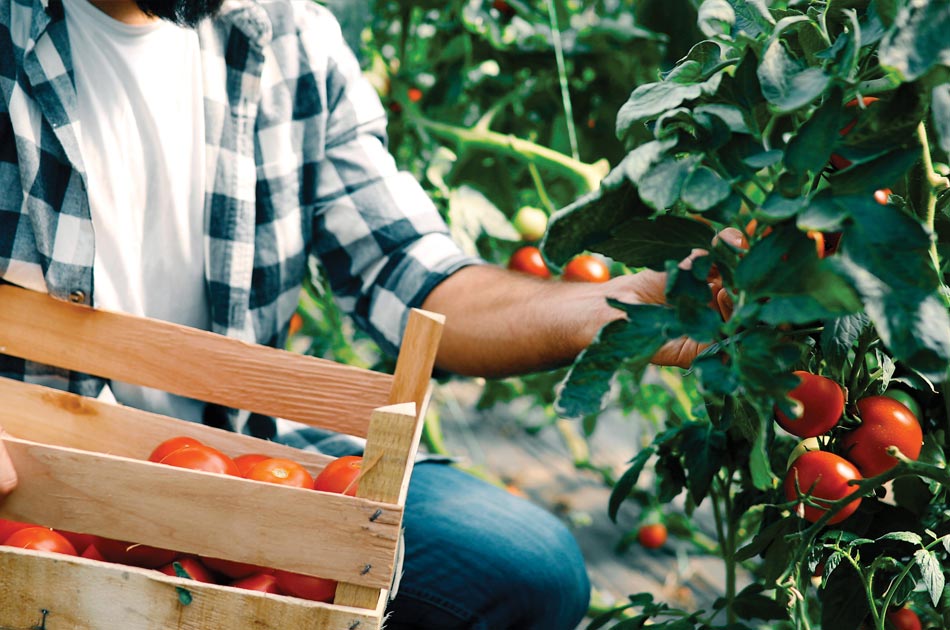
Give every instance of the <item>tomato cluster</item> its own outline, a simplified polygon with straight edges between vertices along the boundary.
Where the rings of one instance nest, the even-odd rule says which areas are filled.
[[[31,523],[0,519],[0,545],[78,556],[94,560],[156,570],[171,576],[187,577],[197,581],[301,598],[316,601],[331,602],[335,593],[337,581],[298,573],[210,557],[201,557],[132,542],[48,528]],[[275,458],[261,454],[244,454],[233,459],[216,449],[188,436],[178,436],[162,442],[150,453],[149,461],[201,471],[242,477],[251,480],[355,496],[363,458],[355,456],[341,457],[331,461],[315,478],[301,464],[285,458]]]
[[[586,254],[581,254],[570,260],[565,266],[561,276],[563,280],[571,282],[590,282],[597,283],[609,281],[611,277],[609,268],[605,262],[597,256]],[[509,269],[546,279],[551,278],[552,274],[538,248],[534,246],[523,246],[512,254],[507,265]]]
[[[784,491],[788,501],[798,501],[807,494],[808,500],[800,504],[800,515],[811,523],[819,520],[835,501],[845,498],[855,491],[854,481],[883,474],[898,464],[898,459],[887,452],[892,445],[908,458],[914,461],[919,457],[923,441],[922,430],[916,413],[893,396],[881,395],[861,397],[856,403],[856,414],[861,422],[856,428],[848,429],[838,426],[845,412],[845,392],[839,384],[826,377],[803,371],[796,371],[799,383],[787,396],[794,403],[791,417],[776,405],[775,421],[789,433],[807,439],[793,453],[784,482]],[[846,503],[829,521],[829,525],[841,522],[858,508],[861,498]],[[807,440],[826,435],[825,443],[833,450],[817,450]]]

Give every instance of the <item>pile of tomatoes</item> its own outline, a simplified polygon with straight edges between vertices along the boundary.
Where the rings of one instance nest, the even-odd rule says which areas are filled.
[[[183,554],[177,551],[92,535],[48,528],[31,523],[0,519],[0,545],[43,551],[156,570],[168,575],[189,578],[198,581],[325,602],[332,601],[337,586],[334,580],[249,564],[208,557]],[[363,458],[355,456],[340,457],[330,462],[315,478],[299,463],[283,458],[274,458],[261,454],[244,454],[233,459],[218,450],[190,437],[180,436],[165,441],[156,447],[149,457],[149,461],[213,473],[236,476],[257,481],[355,496]]]
[[[777,407],[775,413],[776,422],[788,432],[804,439],[793,452],[784,482],[785,496],[790,501],[800,501],[800,515],[811,523],[819,520],[830,508],[831,504],[852,494],[856,490],[854,481],[883,474],[898,464],[899,460],[887,451],[894,446],[908,459],[915,460],[919,457],[923,442],[922,429],[916,414],[895,395],[877,395],[862,397],[855,402],[855,414],[861,422],[857,427],[848,429],[841,424],[845,409],[845,392],[839,384],[829,378],[804,371],[796,371],[800,383],[788,394],[794,405],[794,413],[790,416]],[[855,497],[828,520],[829,524],[839,523],[855,512],[862,500]]]

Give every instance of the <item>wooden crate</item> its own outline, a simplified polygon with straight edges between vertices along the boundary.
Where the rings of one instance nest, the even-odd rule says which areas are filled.
[[[364,630],[380,628],[396,565],[408,481],[418,446],[442,317],[417,310],[412,312],[393,376],[247,343],[180,326],[60,302],[41,294],[8,285],[0,286],[0,353],[168,391],[184,396],[280,417],[368,439],[357,498],[318,492],[170,467],[145,461],[155,445],[172,436],[190,435],[233,456],[254,452],[291,457],[316,474],[332,459],[254,438],[0,377],[0,423],[11,436],[2,438],[19,474],[18,488],[0,504],[0,517],[336,579],[339,583],[333,604],[203,584],[150,570],[0,546],[0,628],[41,628],[45,630],[259,629]],[[191,603],[182,604],[181,587],[190,594]]]

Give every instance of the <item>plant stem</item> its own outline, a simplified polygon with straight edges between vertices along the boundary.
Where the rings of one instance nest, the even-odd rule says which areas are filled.
[[[931,234],[934,232],[935,224],[937,198],[936,191],[948,186],[948,179],[937,173],[934,169],[927,132],[924,123],[918,124],[917,133],[922,149],[922,156],[925,179],[927,206],[924,221],[925,226]],[[931,259],[939,279],[940,275],[940,262],[937,247],[936,238],[932,238],[930,250]]]
[[[571,181],[580,193],[586,193],[597,189],[610,167],[605,161],[590,164],[579,161],[552,149],[515,136],[482,129],[471,129],[433,121],[420,116],[415,118],[418,125],[436,135],[459,144],[486,150],[541,166],[558,173]]]
[[[575,160],[579,160],[579,154],[576,130],[573,118],[573,112],[564,57],[560,30],[558,24],[556,11],[553,0],[548,0],[547,4],[554,50],[557,64],[560,88],[572,156]]]

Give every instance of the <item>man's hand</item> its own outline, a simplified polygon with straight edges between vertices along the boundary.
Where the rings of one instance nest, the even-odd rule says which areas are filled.
[[[0,440],[0,499],[13,491],[17,484],[17,476],[11,460],[3,442]],[[9,435],[0,426],[0,437]]]
[[[634,304],[662,304],[665,300],[666,273],[648,271],[622,276],[600,284],[541,280],[535,277],[487,265],[464,268],[433,289],[422,308],[446,315],[446,323],[437,358],[439,368],[471,376],[502,377],[557,367],[568,363],[591,342],[600,328],[611,321],[624,318],[624,312],[608,305],[607,298]],[[688,338],[669,342],[654,358],[655,363],[687,367],[704,346]],[[711,306],[728,317],[729,304],[718,277],[710,278]],[[738,245],[741,241],[741,233],[730,228],[718,236]],[[688,267],[694,257],[703,252],[697,251],[681,265]]]

